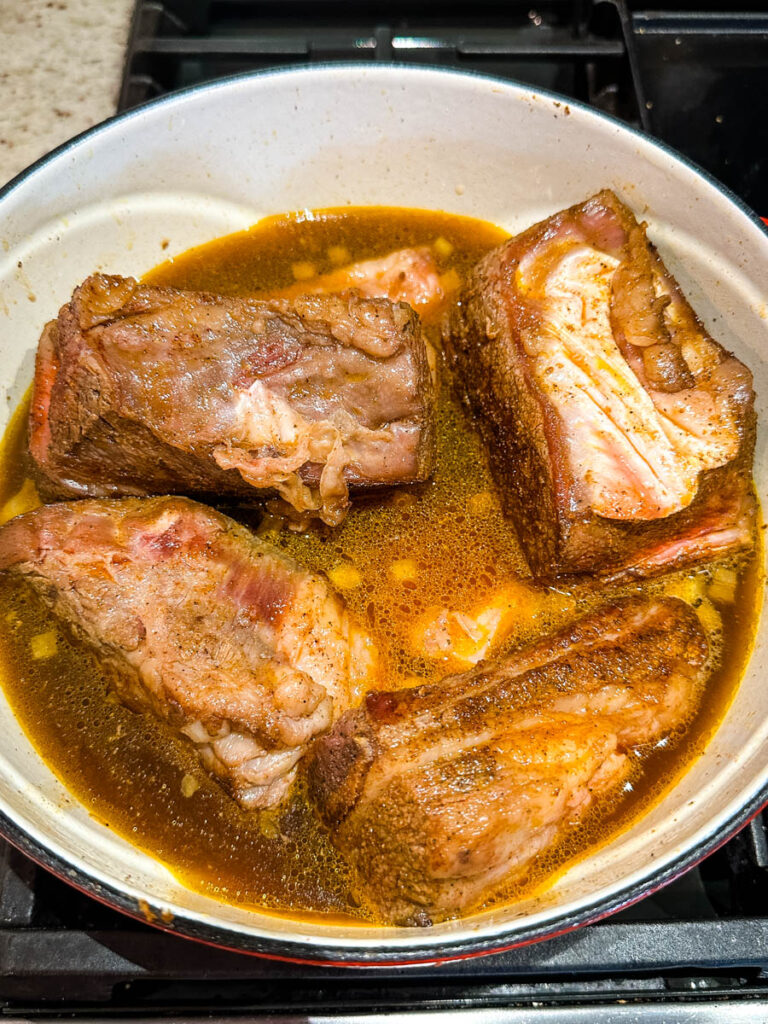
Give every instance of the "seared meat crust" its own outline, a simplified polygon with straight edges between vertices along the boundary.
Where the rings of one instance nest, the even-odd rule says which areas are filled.
[[[755,517],[751,472],[755,427],[751,373],[708,335],[630,211],[612,192],[604,191],[509,240],[479,263],[444,328],[445,350],[490,447],[496,477],[534,574],[541,577],[580,572],[642,576],[740,550],[753,544]]]
[[[433,463],[433,388],[418,319],[407,305],[355,294],[304,296],[266,301],[149,287],[129,278],[94,275],[84,282],[44,332],[39,346],[30,425],[30,451],[40,471],[45,497],[141,495],[180,492],[251,502],[278,493],[298,512],[315,514],[334,525],[345,515],[349,492],[427,479]]]
[[[706,674],[709,648],[694,611],[678,599],[638,599],[619,601],[508,657],[434,684],[390,692],[369,692],[360,708],[345,713],[332,730],[316,741],[306,765],[312,799],[333,840],[355,870],[359,891],[390,924],[422,924],[458,915],[487,900],[503,886],[524,875],[532,862],[581,818],[593,801],[614,792],[628,777],[632,749],[679,731],[694,711]]]
[[[62,620],[92,647],[119,696],[133,709],[150,711],[192,740],[205,764],[246,807],[274,807],[286,794],[308,743],[356,700],[373,662],[370,641],[351,624],[343,602],[324,581],[226,517],[186,498],[163,497],[151,499],[90,500],[46,506],[12,520],[0,529],[0,570],[22,575]]]

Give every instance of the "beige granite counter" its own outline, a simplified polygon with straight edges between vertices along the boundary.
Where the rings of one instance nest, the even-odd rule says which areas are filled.
[[[55,146],[114,113],[118,95],[128,31],[134,0],[0,0],[0,185]]]

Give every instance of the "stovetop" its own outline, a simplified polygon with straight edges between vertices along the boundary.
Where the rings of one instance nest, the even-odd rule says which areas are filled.
[[[164,933],[114,912],[62,883],[9,846],[0,844],[0,1008],[7,1016],[84,1015],[91,1017],[241,1015],[285,1021],[353,1013],[463,1010],[472,1012],[540,1008],[590,1007],[592,1016],[623,1005],[639,1008],[666,1007],[665,1020],[671,1020],[674,1006],[687,1007],[697,1021],[704,1003],[733,1001],[768,1000],[768,846],[765,821],[761,816],[699,866],[658,893],[608,919],[557,938],[495,955],[444,964],[407,967],[327,968],[290,964],[214,949]]]
[[[0,842],[0,1011],[10,1018],[40,1016],[220,1018],[238,1015],[277,1021],[373,1021],[379,1013],[416,1022],[451,1013],[476,1024],[527,1021],[534,1010],[542,1021],[755,1020],[756,1002],[768,1006],[768,847],[765,819],[761,816],[698,867],[658,893],[607,920],[554,939],[501,954],[435,966],[336,969],[293,965],[212,949],[161,932],[113,912],[65,885]],[[725,4],[657,4],[653,10],[620,0],[525,3],[498,0],[361,3],[350,0],[286,0],[258,3],[247,0],[143,0],[136,5],[120,101],[123,109],[177,88],[242,71],[317,61],[385,60],[462,68],[519,80],[581,100],[660,137],[714,174],[757,210],[768,214],[768,92],[764,82],[768,60],[768,13],[741,1],[742,14],[729,13]]]

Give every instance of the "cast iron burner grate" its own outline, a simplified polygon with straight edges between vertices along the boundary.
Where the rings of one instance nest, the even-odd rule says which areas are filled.
[[[768,64],[768,11],[760,0],[740,0],[735,14],[727,0],[693,3],[680,0],[639,3],[629,0],[423,0],[414,3],[407,0],[285,0],[139,0],[133,23],[120,102],[123,109],[178,88],[239,72],[321,61],[384,60],[478,71],[561,92],[621,118],[666,141],[711,172],[758,211],[768,214],[768,93],[764,71]]]
[[[170,936],[111,911],[64,884],[0,842],[0,1010],[8,1017],[54,1016],[200,1018],[242,1016],[279,1021],[376,1019],[370,1014],[385,1013],[421,1023],[423,1014],[450,1012],[475,1024],[525,1021],[534,1007],[539,1021],[752,1020],[768,1000],[768,844],[762,815],[700,866],[655,895],[609,919],[546,942],[497,955],[436,966],[330,969],[284,964],[216,950]],[[121,109],[187,85],[238,72],[314,61],[384,60],[463,68],[494,74],[565,93],[656,134],[706,167],[761,212],[768,212],[768,92],[762,80],[768,61],[768,15],[759,10],[735,15],[711,5],[703,11],[678,0],[675,12],[642,10],[619,0],[528,3],[495,0],[368,3],[310,0],[255,3],[247,0],[141,0],[134,16],[121,96]]]

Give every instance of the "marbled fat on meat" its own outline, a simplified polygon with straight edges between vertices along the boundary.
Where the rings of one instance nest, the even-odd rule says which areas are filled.
[[[0,571],[21,574],[64,621],[92,647],[119,696],[134,709],[151,711],[193,741],[204,764],[246,808],[274,807],[286,796],[308,744],[359,698],[373,668],[374,654],[370,639],[351,622],[343,602],[322,578],[308,571],[225,516],[186,498],[165,497],[149,499],[90,500],[46,506],[14,519],[0,529]]]

